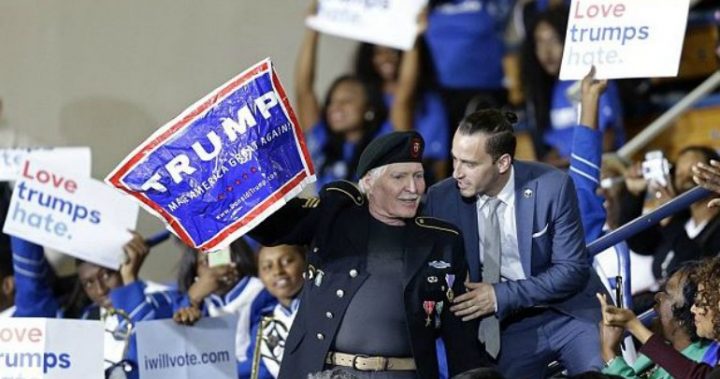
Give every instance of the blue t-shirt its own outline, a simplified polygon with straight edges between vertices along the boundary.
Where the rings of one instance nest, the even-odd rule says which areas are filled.
[[[503,75],[502,60],[504,53],[503,34],[506,22],[513,6],[513,0],[449,0],[433,8],[428,17],[428,27],[425,37],[437,71],[439,81],[443,87],[463,89],[501,89],[503,85]]]
[[[543,133],[543,142],[556,149],[561,157],[570,158],[573,136],[573,128],[579,123],[579,116],[577,108],[566,96],[566,90],[575,82],[571,81],[557,81],[553,89],[550,113],[550,128]],[[601,133],[612,129],[615,134],[613,149],[621,148],[625,141],[622,111],[618,90],[614,82],[609,82],[606,91],[600,98],[599,105],[598,126]]]
[[[420,133],[425,141],[425,147],[423,155],[424,159],[445,160],[449,159],[449,130],[447,116],[441,97],[436,92],[426,91],[422,95],[421,100],[417,105],[414,112],[413,125],[413,129]],[[382,125],[379,135],[383,135],[393,131],[393,127],[389,119]],[[389,94],[384,94],[384,100],[386,105],[390,110],[395,96]]]

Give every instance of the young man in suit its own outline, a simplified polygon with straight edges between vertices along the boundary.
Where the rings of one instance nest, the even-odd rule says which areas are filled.
[[[603,291],[602,284],[592,271],[586,249],[575,187],[568,175],[561,171],[542,164],[514,160],[516,142],[512,126],[517,117],[493,109],[472,113],[460,123],[452,143],[453,177],[432,186],[428,192],[425,214],[447,220],[457,225],[463,233],[470,275],[469,292],[455,298],[451,311],[465,320],[481,319],[478,336],[505,376],[514,378],[543,377],[547,364],[557,359],[573,374],[601,368],[602,364],[599,353],[597,303],[593,294]]]

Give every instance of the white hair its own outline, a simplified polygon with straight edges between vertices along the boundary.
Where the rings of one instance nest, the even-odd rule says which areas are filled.
[[[370,188],[377,178],[381,176],[387,169],[388,165],[382,165],[384,166],[377,167],[370,170],[359,180],[358,185],[360,190],[363,194],[367,194]],[[365,178],[368,178],[370,183],[366,188],[365,182]]]

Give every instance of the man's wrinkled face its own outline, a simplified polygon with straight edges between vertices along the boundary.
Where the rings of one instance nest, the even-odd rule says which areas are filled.
[[[416,214],[421,197],[425,190],[424,171],[421,163],[412,162],[389,164],[379,176],[373,178],[365,176],[368,200],[371,213],[382,221],[384,219],[393,220],[413,218]]]

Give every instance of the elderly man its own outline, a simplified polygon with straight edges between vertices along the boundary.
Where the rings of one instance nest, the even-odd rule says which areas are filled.
[[[446,347],[450,375],[483,365],[486,361],[476,337],[477,323],[463,321],[448,310],[452,299],[465,291],[463,284],[467,272],[462,239],[456,227],[440,220],[416,216],[420,199],[425,189],[421,162],[424,142],[417,132],[396,132],[381,137],[372,142],[361,155],[357,170],[362,191],[349,182],[335,182],[322,189],[319,199],[295,199],[252,231],[263,244],[311,244],[300,308],[286,343],[280,378],[300,378],[327,368],[338,368],[362,378],[437,378],[436,337],[442,337]]]

